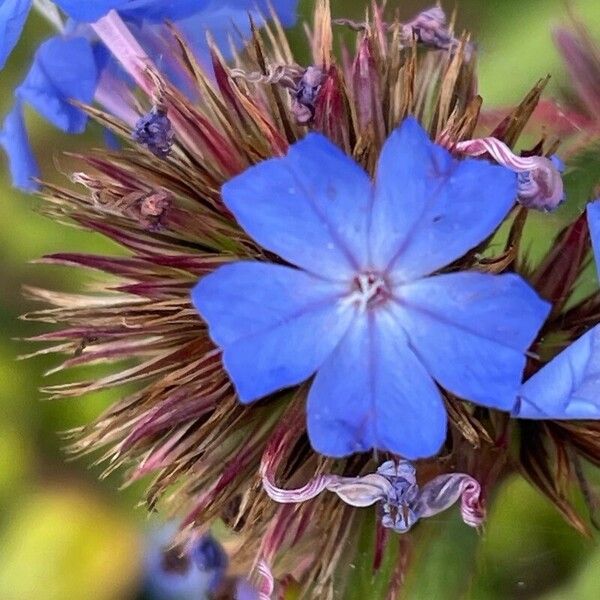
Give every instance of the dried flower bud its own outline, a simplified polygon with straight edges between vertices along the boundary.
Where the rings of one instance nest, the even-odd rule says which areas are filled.
[[[334,492],[347,504],[356,507],[366,507],[381,501],[382,516],[381,521],[382,525],[399,533],[407,532],[420,519],[435,515],[447,509],[461,497],[461,514],[465,523],[474,527],[478,526],[484,521],[485,513],[480,502],[481,489],[479,483],[469,475],[461,473],[452,473],[439,476],[420,488],[416,481],[416,469],[410,461],[402,460],[396,462],[391,460],[381,464],[376,473],[354,478],[342,477],[334,475],[318,475],[301,488],[293,490],[284,490],[276,486],[272,480],[272,465],[271,461],[263,462],[262,473],[264,489],[273,500],[283,503],[300,503],[312,499],[325,490]]]
[[[526,207],[546,211],[550,211],[554,209],[564,201],[564,194],[561,173],[565,169],[558,157],[553,156],[549,159],[544,157],[537,157],[537,167],[530,171],[520,172],[518,176],[518,194],[519,202]]]
[[[435,6],[418,14],[415,18],[401,26],[401,36],[407,43],[414,38],[417,42],[440,50],[455,51],[459,44],[459,42],[446,26],[446,16],[443,10],[440,6]],[[472,52],[472,46],[468,43],[465,49],[465,56],[468,61]]]
[[[399,533],[407,532],[419,519],[430,517],[451,507],[461,497],[461,513],[464,523],[474,527],[479,526],[483,521],[485,514],[480,502],[481,488],[477,481],[470,476],[462,473],[452,473],[436,477],[421,488],[417,485],[414,466],[407,461],[388,461],[379,467],[378,472],[387,478],[392,485],[395,493],[388,496],[383,505],[382,525]]]
[[[316,99],[322,84],[323,84],[325,77],[323,70],[315,66],[309,66],[304,73],[293,94],[292,111],[296,118],[298,124],[306,124],[310,122],[314,116]]]
[[[390,484],[386,478],[376,474],[370,474],[363,477],[351,478],[339,478],[339,482],[334,482],[329,485],[327,489],[334,492],[346,503],[352,506],[359,507],[365,507],[374,504],[382,499],[387,497],[392,491]]]
[[[138,203],[140,219],[141,224],[147,229],[154,230],[164,224],[164,219],[171,204],[171,196],[164,190],[156,190],[147,195],[143,196]]]
[[[418,14],[415,18],[402,26],[402,33],[405,38],[415,37],[418,42],[442,49],[450,49],[454,39],[450,33],[446,26],[446,17],[444,12],[439,6],[435,6]]]
[[[487,154],[500,164],[518,173],[518,201],[526,207],[546,211],[554,210],[564,199],[564,191],[561,173],[563,169],[562,163],[558,157],[547,158],[542,156],[534,156],[524,157],[515,155],[506,144],[493,137],[461,141],[452,146],[455,151],[471,156],[481,156]]]
[[[138,120],[132,133],[133,140],[145,146],[156,156],[163,159],[167,157],[170,152],[172,145],[174,136],[170,120],[164,107],[158,105],[153,107],[151,111]]]

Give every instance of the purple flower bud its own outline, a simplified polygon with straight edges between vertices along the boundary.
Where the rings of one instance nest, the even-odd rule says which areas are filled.
[[[282,503],[298,503],[310,500],[326,490],[336,493],[340,499],[351,506],[366,507],[381,501],[381,523],[386,528],[392,529],[398,533],[406,533],[419,519],[432,516],[447,509],[461,498],[461,514],[464,522],[473,527],[479,526],[484,520],[485,512],[481,503],[481,487],[475,479],[465,473],[452,473],[438,476],[420,488],[416,480],[416,469],[411,462],[404,460],[397,461],[389,460],[380,465],[377,472],[354,478],[323,474],[318,475],[301,488],[290,490],[279,489],[273,482],[273,465],[268,459],[261,468],[264,489],[273,500]]]
[[[448,30],[446,26],[446,17],[444,12],[439,6],[435,6],[418,14],[415,18],[405,24],[406,33],[411,33],[416,37],[419,42],[442,49],[450,49],[453,42],[453,37]]]
[[[454,473],[438,476],[420,488],[416,482],[414,465],[407,461],[388,461],[380,466],[377,472],[387,478],[392,485],[393,491],[382,504],[382,525],[399,533],[406,533],[419,519],[432,516],[449,508],[460,498],[461,502],[461,514],[464,522],[469,525],[475,527],[481,524],[484,518],[484,511],[480,503],[481,486],[471,476],[461,473]]]
[[[138,120],[132,133],[133,140],[145,146],[156,156],[160,158],[166,158],[171,149],[173,141],[173,132],[171,123],[164,108],[159,106],[154,106],[151,111]]]
[[[292,110],[299,124],[305,124],[311,121],[314,115],[316,99],[322,84],[325,78],[323,71],[319,67],[309,66],[304,73],[293,94],[293,99]]]
[[[448,29],[446,23],[446,16],[443,10],[440,6],[435,6],[418,14],[416,17],[402,26],[402,36],[407,39],[415,38],[417,42],[440,50],[455,51],[459,45],[459,42]],[[466,58],[469,60],[472,50],[471,44],[467,44],[465,51]]]

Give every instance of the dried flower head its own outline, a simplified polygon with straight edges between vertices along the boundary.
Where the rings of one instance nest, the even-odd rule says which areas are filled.
[[[527,380],[600,320],[599,292],[564,309],[589,254],[590,238],[584,217],[564,229],[541,264],[531,263],[522,240],[529,207],[552,210],[563,197],[562,178],[551,158],[557,148],[542,142],[521,157],[513,149],[544,89],[542,80],[501,124],[476,138],[481,100],[476,88],[476,52],[466,35],[454,37],[438,7],[405,24],[387,21],[375,2],[364,24],[332,23],[328,1],[318,0],[309,33],[311,65],[299,66],[278,20],[260,30],[253,26],[250,44],[228,64],[212,44],[210,69],[198,62],[181,32],[171,26],[173,62],[195,89],[189,95],[162,75],[115,12],[93,24],[93,29],[139,86],[146,114],[135,128],[113,114],[88,106],[85,111],[128,143],[125,151],[96,151],[76,156],[83,166],[75,189],[46,185],[42,193],[46,215],[99,233],[123,246],[127,255],[53,254],[43,262],[97,269],[107,274],[107,284],[91,293],[69,294],[30,288],[28,295],[51,305],[26,317],[59,326],[35,338],[67,357],[57,371],[99,363],[111,365],[110,374],[45,387],[52,398],[73,398],[109,388],[123,388],[122,398],[94,422],[72,432],[72,451],[80,455],[102,448],[107,472],[126,467],[128,483],[153,474],[146,498],[147,508],[184,516],[179,541],[193,543],[219,518],[233,531],[231,560],[237,569],[261,574],[260,598],[269,598],[278,582],[297,580],[306,599],[343,595],[343,582],[334,580],[338,563],[357,549],[359,524],[372,504],[378,512],[378,544],[385,551],[384,529],[403,532],[460,500],[463,521],[477,527],[484,520],[486,499],[498,478],[520,468],[582,532],[587,526],[563,495],[580,455],[600,463],[600,427],[597,421],[518,420],[534,378],[521,389],[523,365]],[[238,349],[276,313],[275,326],[299,316],[285,311],[321,299],[324,287],[334,300],[326,306],[332,322],[304,322],[300,338],[292,327],[269,348],[270,338]],[[348,24],[356,31],[356,47],[336,58],[337,32]],[[332,354],[347,331],[334,378],[325,363],[311,386],[303,382]],[[377,271],[366,270],[365,248],[377,249]],[[379,197],[379,214],[368,216],[359,203]],[[192,305],[191,292],[201,279],[195,299],[206,322]],[[381,352],[360,352],[370,338]],[[435,408],[435,423],[428,423],[427,405]],[[340,192],[344,206],[326,204]],[[351,394],[356,380],[367,395]],[[368,237],[367,228],[376,226],[381,237]],[[368,377],[379,377],[375,396]],[[123,96],[120,109],[135,109]],[[495,235],[503,222],[509,235]]]

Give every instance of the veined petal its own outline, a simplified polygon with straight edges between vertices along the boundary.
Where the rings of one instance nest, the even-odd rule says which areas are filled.
[[[399,128],[393,132],[384,145],[378,166],[370,234],[372,266],[378,270],[390,269],[395,280],[408,281],[433,272],[465,254],[494,231],[515,201],[517,193],[517,176],[507,169],[479,159],[455,160],[446,150],[430,141],[427,134],[414,118],[407,118]]]
[[[229,43],[230,37],[237,45],[250,36],[250,16],[257,27],[264,25],[264,18],[268,19],[271,15],[269,6],[270,0],[228,0],[224,2],[212,2],[204,10],[198,10],[197,4],[193,14],[183,15],[177,25],[185,34],[186,38],[194,49],[196,56],[210,65],[210,55],[206,35],[208,31],[226,59],[231,57],[231,49]],[[292,25],[296,18],[296,7],[298,0],[280,0],[272,3],[274,9],[283,24]]]
[[[54,0],[55,4],[63,10],[68,16],[77,21],[88,22],[92,22],[97,20],[108,13],[112,9],[120,9],[128,4],[139,3],[140,0],[103,0]],[[148,0],[141,0],[146,3]]]
[[[265,16],[269,16],[269,2],[265,0],[55,0],[56,4],[72,18],[78,21],[92,22],[104,16],[112,9],[116,9],[123,18],[135,21],[161,22],[165,20],[177,21],[188,18],[197,13],[217,13],[222,9],[232,9],[247,14],[258,7]],[[298,0],[273,0],[272,5],[284,23],[291,24],[295,17],[296,7]]]
[[[8,57],[17,43],[20,37],[31,6],[31,0],[3,0],[0,3],[0,69],[3,68]]]
[[[588,204],[586,209],[587,213],[587,219],[590,232],[590,236],[591,240],[598,279],[600,280],[600,199],[597,200]]]
[[[97,70],[90,42],[82,37],[67,39],[57,36],[42,43],[36,52],[32,66],[25,79],[16,91],[17,97],[30,105],[55,126],[69,133],[81,133],[85,127],[88,117],[80,110],[68,101],[74,99],[87,103],[92,101],[97,81]]]
[[[517,275],[509,274],[499,276],[470,272],[433,276],[395,289],[396,304],[394,312],[407,332],[411,345],[429,372],[440,385],[460,397],[490,407],[509,410],[513,407],[520,384],[525,361],[525,352],[533,341],[549,311],[549,304],[544,301]]]
[[[446,428],[446,414],[438,389],[410,348],[404,331],[388,312],[382,310],[358,316],[339,345],[319,370],[309,393],[307,408],[308,431],[312,446],[316,451],[328,456],[339,457],[376,448],[396,453],[412,460],[436,454],[444,440]]]
[[[248,234],[262,246],[276,253],[286,260],[308,271],[333,280],[348,279],[367,262],[367,225],[371,191],[371,184],[367,174],[356,163],[325,137],[319,134],[310,134],[289,148],[288,156],[269,160],[250,168],[224,185],[221,192],[225,203]]]
[[[78,21],[91,22],[95,21],[106,15],[110,10],[115,9],[124,17],[140,20],[161,21],[165,19],[174,20],[188,16],[194,12],[201,10],[209,4],[211,0],[83,0],[54,0],[59,7],[73,19]]]
[[[192,293],[193,304],[208,324],[211,337],[223,350],[223,361],[242,402],[250,402],[275,391],[301,382],[311,376],[333,350],[346,331],[356,311],[353,307],[339,302],[347,287],[317,279],[302,271],[278,265],[253,262],[238,262],[224,266],[199,281]]]
[[[9,159],[9,165],[12,181],[15,186],[25,191],[36,191],[39,186],[32,180],[39,175],[39,169],[31,148],[23,117],[21,103],[17,101],[5,119],[0,135],[0,143],[3,147]]]
[[[570,345],[522,385],[517,402],[512,414],[518,418],[537,419],[600,419],[600,325],[597,325]]]

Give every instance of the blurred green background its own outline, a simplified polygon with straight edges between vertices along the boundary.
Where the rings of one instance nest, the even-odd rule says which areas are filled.
[[[71,270],[42,268],[28,262],[45,253],[76,250],[99,251],[109,246],[94,235],[60,227],[35,213],[36,200],[10,188],[4,162],[0,177],[1,209],[0,244],[2,249],[3,267],[0,317],[3,334],[0,338],[0,600],[125,600],[139,597],[143,534],[149,523],[143,509],[134,509],[141,489],[118,491],[119,477],[99,482],[99,468],[89,468],[90,458],[68,463],[57,432],[89,421],[112,399],[108,393],[81,401],[43,402],[37,390],[44,382],[42,373],[56,363],[50,356],[17,363],[16,356],[34,349],[19,339],[40,331],[38,326],[18,320],[19,315],[33,308],[20,295],[23,284],[73,290],[83,284],[79,273]],[[523,598],[591,600],[600,597],[600,551],[595,541],[584,539],[566,526],[546,500],[521,480],[507,481],[497,498],[477,555],[478,573],[467,597],[477,600]],[[551,40],[551,27],[566,21],[566,5],[561,0],[462,0],[457,3],[459,31],[463,26],[471,31],[480,49],[480,88],[487,107],[507,105],[518,100],[539,77],[551,72],[553,77],[548,94],[557,93],[566,85],[566,74]],[[92,127],[84,136],[64,136],[33,115],[28,115],[34,146],[46,179],[60,180],[53,164],[63,151],[101,144],[99,132]],[[462,547],[473,542],[471,530],[441,539],[424,575],[436,584],[422,598],[456,598],[450,583],[453,569],[460,569]],[[5,115],[11,102],[11,91],[24,75],[36,46],[52,32],[40,18],[31,17],[22,40],[0,76],[0,114]],[[600,1],[582,0],[571,2],[600,40]],[[333,0],[334,15],[361,18],[365,0]],[[388,5],[398,5],[403,19],[430,5],[426,2],[388,0]],[[307,16],[313,1],[302,0],[300,9]],[[455,7],[445,2],[448,13]]]

